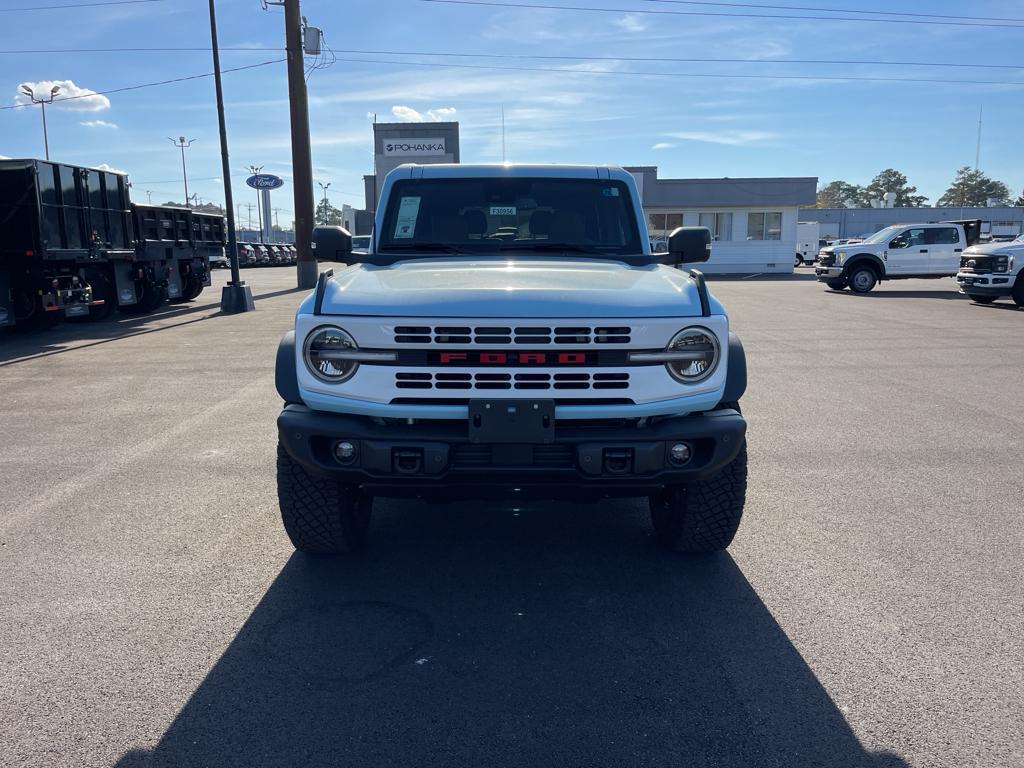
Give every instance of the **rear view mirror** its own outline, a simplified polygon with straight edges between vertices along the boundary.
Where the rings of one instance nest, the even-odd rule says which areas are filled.
[[[324,225],[313,228],[312,245],[314,258],[318,261],[328,261],[348,264],[353,262],[352,255],[352,236],[347,230],[340,226]]]
[[[710,258],[711,252],[711,231],[706,227],[679,227],[670,234],[668,246],[668,258],[660,263],[678,264],[704,262]]]

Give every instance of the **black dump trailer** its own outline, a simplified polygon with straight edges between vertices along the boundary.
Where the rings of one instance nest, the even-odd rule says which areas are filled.
[[[106,318],[115,308],[130,316],[152,312],[166,301],[188,301],[197,297],[210,282],[210,258],[224,254],[226,225],[222,215],[179,207],[130,204],[127,175],[118,172],[33,159],[0,160],[0,326],[15,325],[26,329],[52,327],[64,317]]]
[[[0,160],[0,325],[16,325],[28,328],[53,326],[64,317],[102,316],[114,309],[103,296],[97,296],[90,287],[95,277],[103,273],[109,261],[134,257],[126,176],[122,174],[32,159],[20,160]]]
[[[135,277],[141,278],[155,289],[148,300],[140,307],[140,312],[152,311],[166,298],[174,302],[194,300],[210,282],[210,259],[222,255],[225,247],[225,222],[223,216],[180,207],[132,204],[136,251]]]

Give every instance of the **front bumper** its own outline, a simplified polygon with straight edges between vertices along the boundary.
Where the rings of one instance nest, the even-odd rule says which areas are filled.
[[[639,428],[633,420],[611,420],[590,424],[556,421],[552,442],[541,444],[470,443],[468,423],[463,421],[392,423],[364,417],[314,411],[303,405],[286,405],[278,417],[279,440],[285,451],[309,472],[366,487],[380,495],[422,495],[459,488],[523,489],[557,496],[581,491],[605,495],[642,495],[667,484],[686,483],[714,476],[736,457],[743,443],[747,423],[737,411],[729,409],[660,419]],[[691,459],[681,466],[673,463],[668,450],[679,441],[691,447]],[[344,465],[334,456],[334,446],[341,441],[351,442],[356,447],[355,458]]]
[[[993,296],[997,297],[1011,294],[1014,286],[1015,276],[1007,274],[991,273],[980,274],[959,272],[956,277],[960,293],[968,295]]]
[[[841,279],[843,276],[844,268],[840,266],[826,266],[816,265],[815,270],[815,274],[818,280],[823,281],[829,281]]]

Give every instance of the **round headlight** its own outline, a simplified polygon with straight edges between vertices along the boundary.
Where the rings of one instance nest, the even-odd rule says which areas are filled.
[[[316,328],[307,336],[304,346],[304,358],[308,369],[317,378],[324,382],[333,383],[343,382],[352,376],[358,367],[358,362],[352,359],[346,359],[344,353],[357,350],[357,344],[351,335],[342,329],[334,326],[321,326]]]
[[[677,358],[666,363],[667,370],[675,379],[687,384],[697,383],[709,377],[716,369],[720,356],[720,349],[716,335],[706,328],[695,326],[681,331],[674,336],[666,350],[671,353],[682,353]]]

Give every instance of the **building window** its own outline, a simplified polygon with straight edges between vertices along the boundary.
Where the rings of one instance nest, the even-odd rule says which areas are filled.
[[[649,233],[652,237],[657,236],[666,236],[672,232],[676,228],[683,226],[683,213],[679,212],[675,213],[648,213]]]
[[[748,213],[747,232],[747,240],[763,241],[768,240],[781,240],[782,212],[754,212]]]
[[[733,215],[730,211],[723,213],[699,213],[699,226],[706,227],[711,231],[712,241],[728,241],[732,240],[732,227]]]

